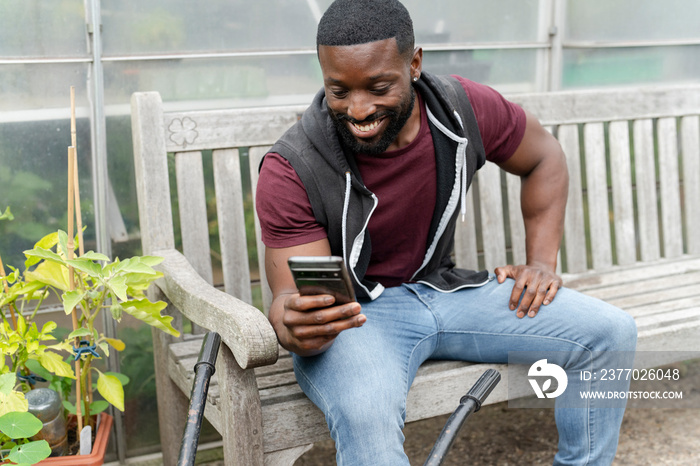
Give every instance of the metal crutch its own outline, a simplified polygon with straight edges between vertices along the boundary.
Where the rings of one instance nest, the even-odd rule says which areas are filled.
[[[486,399],[499,382],[501,378],[500,373],[493,369],[488,369],[481,376],[468,392],[467,394],[460,399],[460,404],[449,418],[440,434],[427,459],[423,466],[437,466],[442,464],[458,433],[469,415],[479,410]]]
[[[178,466],[194,466],[202,422],[210,380],[215,371],[215,364],[221,340],[220,335],[215,332],[208,332],[204,337],[198,360],[194,367],[195,375],[191,396],[187,422],[184,430],[178,462]]]

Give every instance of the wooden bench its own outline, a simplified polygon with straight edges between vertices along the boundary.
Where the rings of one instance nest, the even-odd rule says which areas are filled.
[[[219,331],[223,341],[205,415],[223,437],[225,464],[290,464],[314,443],[329,436],[322,414],[303,394],[294,380],[290,355],[278,349],[277,339],[263,312],[253,306],[243,203],[253,195],[242,190],[241,160],[247,158],[253,187],[260,158],[283,131],[296,121],[304,106],[206,111],[166,111],[157,93],[136,93],[132,98],[132,125],[143,251],[166,258],[159,270],[165,274],[152,294],[171,303],[168,310],[179,323],[188,318],[195,328]],[[635,317],[639,328],[639,351],[698,349],[700,337],[700,139],[700,85],[675,87],[550,93],[509,96],[537,115],[558,138],[567,154],[570,179],[565,235],[559,267],[567,285],[620,306]],[[468,220],[459,226],[455,256],[460,266],[492,269],[499,264],[524,262],[524,233],[519,204],[519,179],[499,171],[489,163],[479,173],[468,197]],[[196,335],[175,339],[155,331],[154,340],[160,426],[164,464],[176,464],[196,357],[202,340]],[[408,396],[407,422],[450,413],[464,392],[487,367],[495,367],[507,378],[506,366],[431,361],[421,367]],[[224,292],[214,286],[210,252],[209,223],[218,220]],[[202,157],[211,157],[218,214],[208,217]],[[264,275],[263,251],[256,222],[256,241],[263,308],[271,302]],[[498,402],[508,399],[508,381],[504,379],[487,401]],[[177,192],[171,195],[168,154],[173,154]],[[180,232],[182,253],[176,250],[175,230]],[[174,213],[180,218],[178,229],[173,226]],[[238,150],[247,147],[247,157]]]

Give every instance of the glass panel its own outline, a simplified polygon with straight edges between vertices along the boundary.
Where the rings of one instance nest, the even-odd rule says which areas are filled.
[[[482,43],[504,41],[536,41],[538,37],[539,10],[540,0],[503,0],[496,2],[453,0],[441,0],[429,2],[418,0],[406,0],[404,3],[413,19],[417,45],[432,43]]]
[[[87,56],[85,17],[83,0],[42,1],[38,0],[2,0],[0,4],[0,56],[13,57],[34,57]]]
[[[592,87],[618,85],[662,83],[700,82],[700,63],[697,59],[700,54],[700,46],[678,46],[671,47],[614,48],[610,49],[571,49],[564,52],[564,64],[562,84],[563,88]]]
[[[495,50],[458,51],[452,52],[424,52],[423,69],[438,74],[456,74],[480,83],[493,86],[502,92],[523,92],[536,90],[537,82],[537,70],[536,61],[538,52],[534,50]]]
[[[76,86],[76,101],[78,115],[85,117],[89,114],[86,93],[86,84],[88,68],[86,64],[14,64],[12,65],[0,65],[0,112],[12,112],[0,114],[0,121],[12,121],[43,120],[55,118],[70,118],[70,86]]]
[[[138,91],[159,91],[164,101],[206,100],[211,102],[197,104],[201,106],[212,106],[247,107],[259,105],[273,105],[299,103],[307,103],[323,84],[315,52],[307,55],[291,55],[218,59],[167,60],[132,62],[105,62],[106,101],[108,105],[128,104],[131,93]],[[108,108],[110,115],[115,112]]]
[[[568,0],[567,5],[567,14],[565,32],[567,40],[588,40],[603,41],[626,40],[651,40],[696,39],[700,38],[700,28],[698,28],[698,19],[700,15],[700,2],[683,0],[615,0],[598,0],[576,1]]]
[[[104,52],[106,56],[113,55],[202,51],[279,50],[301,48],[314,49],[317,19],[332,1],[329,0],[297,0],[275,1],[220,0],[207,3],[207,9],[194,2],[158,0],[146,4],[137,0],[106,0],[102,3]],[[500,2],[466,2],[462,0],[442,0],[428,3],[415,0],[409,0],[404,3],[412,16],[418,43],[439,43],[510,41],[535,41],[538,37],[541,0],[504,0]]]
[[[118,328],[118,338],[125,342],[126,349],[119,353],[121,368],[121,372],[129,377],[130,382],[124,386],[125,398],[124,425],[126,432],[126,439],[129,456],[143,454],[158,449],[160,442],[159,435],[152,339],[151,327],[125,314]]]
[[[86,250],[95,248],[95,238],[91,173],[90,124],[87,118],[87,101],[85,87],[86,69],[79,65],[14,65],[0,67],[4,81],[0,91],[0,209],[10,206],[15,218],[12,222],[0,221],[0,253],[5,264],[24,265],[23,250],[31,248],[38,239],[57,229],[67,230],[67,147],[71,144],[70,123],[70,97],[69,80],[76,85],[78,164],[80,171],[80,188],[83,224],[89,226],[85,232]]]
[[[331,0],[287,0],[283,1],[269,0],[250,1],[246,0],[209,0],[204,8],[201,3],[182,0],[153,0],[145,3],[139,0],[104,0],[102,4],[104,55],[112,55],[199,51],[226,51],[252,49],[274,49],[315,48],[316,12],[326,10]]]

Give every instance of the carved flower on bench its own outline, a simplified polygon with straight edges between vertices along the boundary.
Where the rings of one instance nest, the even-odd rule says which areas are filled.
[[[188,117],[181,119],[173,119],[168,128],[170,134],[169,139],[177,145],[185,148],[189,145],[193,144],[198,136],[198,132],[196,130],[197,125],[195,121]]]

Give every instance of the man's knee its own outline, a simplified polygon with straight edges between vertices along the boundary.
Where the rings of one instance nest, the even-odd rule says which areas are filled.
[[[603,344],[603,349],[621,351],[634,351],[636,347],[637,337],[637,327],[634,318],[626,312],[616,308],[605,317],[599,324],[599,329],[600,333],[599,339]]]

